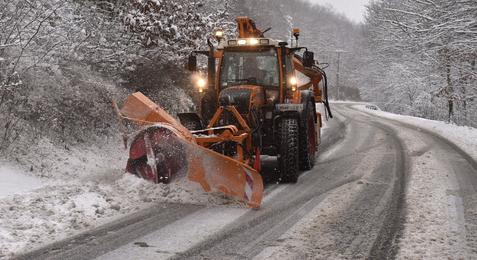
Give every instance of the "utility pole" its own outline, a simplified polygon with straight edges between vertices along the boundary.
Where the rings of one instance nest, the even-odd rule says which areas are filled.
[[[339,49],[335,51],[337,54],[337,72],[336,77],[337,93],[337,97],[338,101],[340,97],[340,86],[339,82],[340,70],[340,57],[341,53],[345,53],[348,52],[343,50]]]
[[[350,52],[342,49],[338,49],[334,50],[323,50],[319,52],[323,52],[330,53],[328,57],[328,55],[326,56],[329,60],[329,63],[333,63],[334,59],[333,61],[334,54],[337,54],[337,62],[336,79],[336,83],[337,95],[333,98],[339,99],[341,95],[339,80],[340,80],[340,70],[341,54],[344,53],[348,53]]]
[[[342,53],[337,51],[337,55],[338,59],[337,64],[337,72],[336,76],[337,82],[337,100],[341,99],[340,98],[340,87],[339,83],[340,67],[340,54]]]

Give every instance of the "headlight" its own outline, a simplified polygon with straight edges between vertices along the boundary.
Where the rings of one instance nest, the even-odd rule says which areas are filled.
[[[224,31],[220,29],[216,30],[218,31],[215,31],[214,35],[217,40],[218,41],[220,42],[224,37]]]
[[[202,93],[207,84],[206,80],[202,78],[198,78],[196,82],[196,86],[198,87],[200,93]]]
[[[297,90],[297,78],[293,76],[292,75],[289,79],[289,82],[291,86],[291,89],[293,92]]]
[[[289,80],[291,86],[292,84],[292,86],[295,85],[296,86],[297,85],[297,81],[296,77],[291,76]]]

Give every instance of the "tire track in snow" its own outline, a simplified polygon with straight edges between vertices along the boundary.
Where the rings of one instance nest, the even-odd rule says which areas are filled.
[[[407,146],[414,147],[414,139],[422,141],[424,150],[410,151],[413,170],[409,173],[416,179],[407,186],[415,191],[408,191],[412,204],[405,207],[412,207],[413,212],[407,212],[414,215],[405,218],[409,223],[402,221],[405,225],[399,235],[399,242],[402,248],[395,247],[393,256],[409,258],[414,258],[422,255],[455,258],[474,258],[477,254],[477,199],[477,164],[474,158],[457,145],[440,134],[413,124],[379,115],[383,122],[399,131],[401,139],[405,140]],[[415,205],[425,203],[425,183],[420,183],[425,176],[434,178],[428,182],[436,182],[427,196],[431,196],[436,205],[432,207],[438,207],[443,210],[436,216],[424,213],[427,207],[420,208]],[[370,116],[377,116],[371,111],[365,111],[357,107],[352,108]],[[405,132],[409,132],[410,137],[406,137]],[[427,171],[434,171],[434,175]],[[404,133],[401,129],[407,129]]]

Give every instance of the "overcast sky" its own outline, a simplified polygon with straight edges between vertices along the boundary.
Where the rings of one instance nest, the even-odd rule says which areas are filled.
[[[309,0],[310,2],[325,5],[331,5],[337,12],[345,14],[348,17],[353,21],[358,22],[363,22],[363,17],[365,10],[364,6],[368,3],[369,0]]]

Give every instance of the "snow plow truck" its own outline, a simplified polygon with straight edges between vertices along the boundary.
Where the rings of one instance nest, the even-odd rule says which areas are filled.
[[[251,208],[260,208],[264,186],[261,174],[261,159],[263,155],[276,156],[279,170],[276,177],[279,182],[297,182],[300,171],[311,169],[315,163],[315,157],[321,137],[322,116],[317,110],[317,103],[324,104],[326,116],[332,117],[328,102],[326,74],[314,59],[314,53],[303,47],[298,47],[299,29],[293,29],[291,43],[265,38],[263,33],[249,17],[237,17],[237,39],[225,39],[223,30],[216,30],[208,41],[208,50],[191,52],[186,67],[192,72],[193,82],[201,98],[197,112],[178,114],[176,119],[140,92],[130,95],[120,108],[115,103],[115,108],[122,121],[126,124],[132,123],[141,127],[134,135],[128,137],[129,157],[126,168],[128,172],[156,183],[168,183],[176,176],[186,176],[191,181],[199,183],[206,192],[220,192],[244,202]],[[207,69],[198,71],[197,55],[204,55],[207,59]]]

